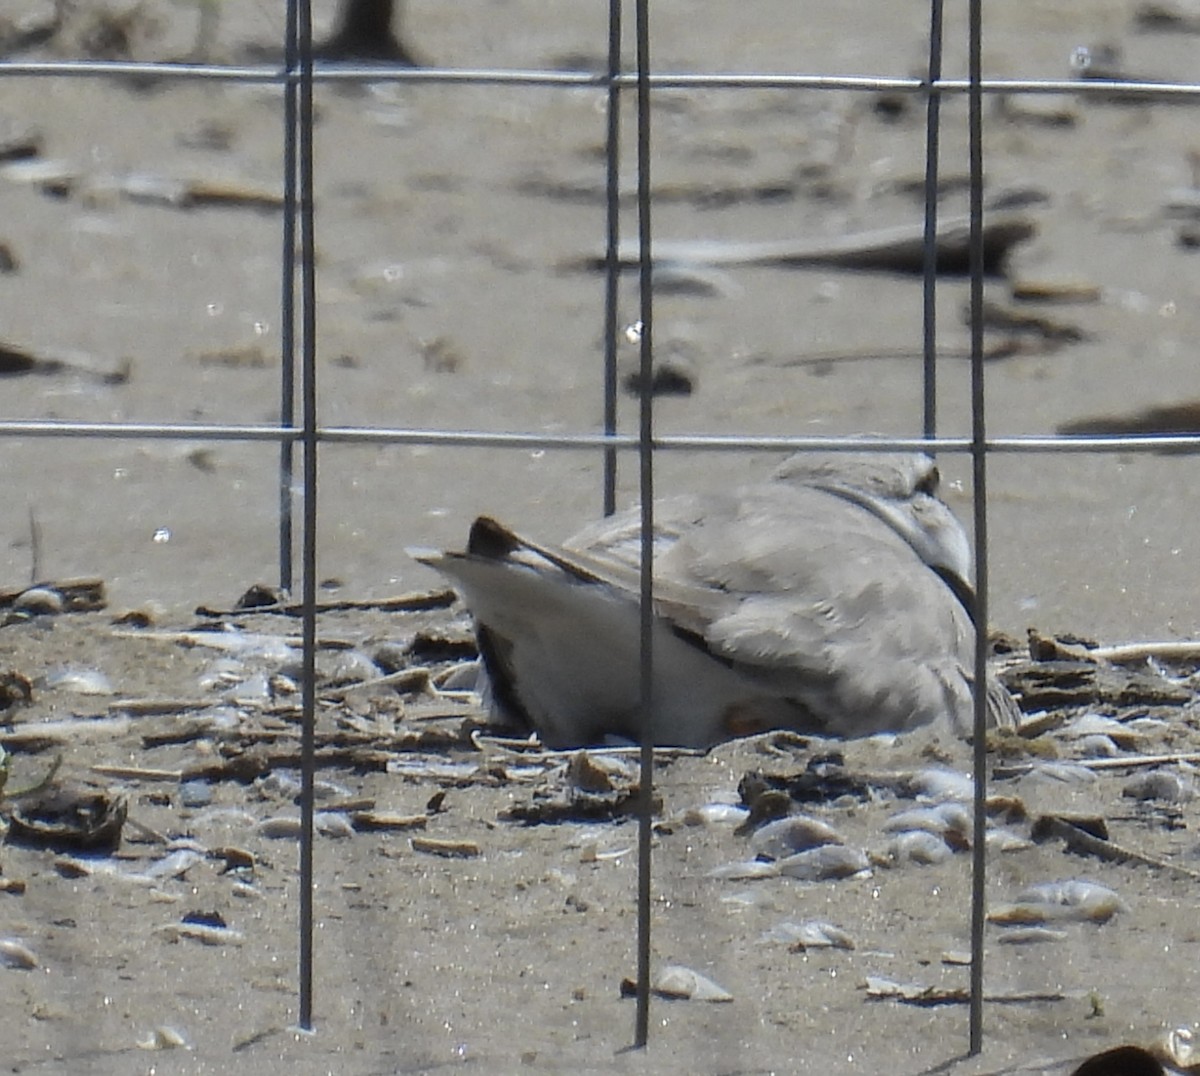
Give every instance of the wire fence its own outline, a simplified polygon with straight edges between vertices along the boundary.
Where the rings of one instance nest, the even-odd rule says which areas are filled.
[[[944,77],[942,0],[930,2],[927,73],[913,77],[763,73],[665,72],[656,65],[648,0],[609,1],[606,70],[595,72],[402,67],[314,62],[312,16],[308,0],[287,0],[282,63],[252,66],[104,61],[0,62],[0,80],[148,78],[280,87],[283,199],[279,314],[280,364],[277,422],[77,421],[0,417],[0,438],[263,443],[278,445],[278,583],[300,594],[304,664],[299,909],[299,1027],[318,1026],[313,1000],[321,969],[314,952],[314,924],[321,914],[313,859],[318,568],[322,504],[317,455],[328,446],[419,446],[430,449],[563,450],[603,455],[600,500],[607,513],[617,507],[620,460],[636,455],[638,499],[644,508],[642,595],[642,694],[645,719],[650,714],[652,581],[648,554],[660,453],[894,449],[968,455],[980,629],[989,624],[989,460],[1002,454],[1195,452],[1200,436],[1187,432],[1080,435],[988,433],[984,241],[985,103],[988,99],[1064,93],[1084,102],[1120,95],[1130,100],[1195,102],[1200,84],[1123,78],[1022,79],[984,77],[985,16],[981,0],[970,0],[966,29],[966,77]],[[603,298],[595,310],[603,343],[592,428],[545,431],[322,422],[318,352],[323,348],[317,243],[323,223],[314,183],[322,162],[314,150],[314,92],[349,84],[517,89],[540,92],[587,91],[601,95],[603,122]],[[737,93],[763,91],[899,95],[924,107],[924,250],[920,432],[906,437],[809,436],[780,434],[662,432],[655,422],[661,404],[652,393],[660,301],[654,286],[657,198],[654,185],[655,101],[674,91]],[[969,421],[951,436],[940,433],[939,376],[937,231],[945,166],[941,154],[944,103],[965,97],[969,236]],[[983,1046],[986,750],[983,697],[976,699],[970,1053]],[[633,1040],[640,1047],[650,1041],[653,750],[648,741],[642,748],[638,857],[638,1001]],[[637,429],[623,431],[618,416],[623,267],[622,237],[636,235],[638,362],[640,368]],[[974,683],[984,683],[988,632],[979,630]],[[621,158],[630,133],[621,124],[632,120],[634,159]],[[632,216],[624,182],[631,173],[637,178]],[[623,48],[631,33],[635,45],[632,66]]]

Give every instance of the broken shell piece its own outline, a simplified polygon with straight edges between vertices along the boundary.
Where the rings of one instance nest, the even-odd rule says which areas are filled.
[[[579,751],[571,757],[568,767],[568,778],[572,784],[586,792],[601,793],[613,791],[620,786],[627,786],[633,779],[632,770],[622,761],[611,756]]]
[[[840,927],[822,920],[813,919],[800,923],[785,921],[778,924],[762,935],[762,941],[787,943],[794,951],[822,948],[833,948],[852,950],[856,948],[856,944],[852,936]]]
[[[887,855],[892,863],[913,863],[921,865],[934,865],[945,861],[953,855],[952,849],[942,837],[936,833],[918,829],[902,831],[888,844]]]
[[[826,845],[842,845],[844,841],[828,824],[809,816],[797,815],[770,822],[758,829],[751,838],[751,846],[758,856],[775,859],[781,859],[799,852]]]
[[[655,994],[666,999],[707,1001],[708,1002],[732,1002],[733,995],[708,978],[693,970],[679,965],[670,965],[663,968],[652,984],[652,989]]]
[[[815,881],[847,878],[868,870],[871,864],[863,851],[839,845],[824,845],[782,859],[776,864],[780,875],[806,881]]]
[[[112,684],[106,675],[98,669],[75,667],[65,667],[50,672],[45,678],[43,687],[53,690],[60,690],[82,695],[110,696],[115,693]]]
[[[1130,779],[1122,789],[1122,796],[1142,801],[1153,800],[1177,804],[1187,802],[1195,795],[1195,788],[1191,780],[1179,774],[1169,771],[1161,770],[1139,775]]]
[[[39,962],[35,954],[22,943],[10,938],[0,938],[0,966],[24,970],[31,970],[39,966]]]
[[[321,811],[314,814],[314,827],[321,835],[333,838],[342,839],[353,837],[356,831],[350,819],[345,813],[338,811]]]
[[[909,782],[916,796],[932,800],[941,801],[951,800],[968,801],[972,799],[974,792],[974,782],[970,776],[948,768],[932,767],[915,773]]]
[[[17,596],[12,603],[11,609],[17,613],[22,613],[30,616],[41,615],[56,615],[64,612],[65,604],[62,594],[57,590],[47,587],[32,587]]]
[[[708,873],[708,877],[724,880],[752,880],[779,876],[779,863],[759,860],[749,860],[725,864],[711,869]]]
[[[1168,1056],[1175,1065],[1184,1068],[1190,1068],[1197,1063],[1196,1049],[1192,1030],[1186,1027],[1181,1027],[1170,1030],[1165,1037],[1165,1049]]]
[[[1092,770],[1078,763],[1066,761],[1035,760],[1031,766],[1030,774],[1034,779],[1058,782],[1069,785],[1078,785],[1094,783],[1098,780],[1097,774]]]
[[[472,841],[462,840],[450,840],[419,837],[411,837],[409,843],[413,851],[449,858],[474,858],[481,855],[481,850],[478,844]]]
[[[1004,925],[1012,924],[1033,925],[1049,922],[1089,921],[1103,924],[1119,911],[1126,911],[1128,907],[1115,891],[1099,884],[1085,881],[1069,880],[1044,883],[1030,887],[1019,894],[1013,904],[1000,906],[988,915],[988,921]]]
[[[1089,759],[1098,758],[1109,758],[1116,757],[1121,751],[1109,736],[1097,734],[1083,737],[1076,742],[1077,749],[1080,757]]]
[[[1050,279],[1019,279],[1012,283],[1011,294],[1013,299],[1019,301],[1050,303],[1092,303],[1101,301],[1104,292],[1101,286],[1089,280],[1073,278]],[[1048,101],[1056,95],[1043,95],[1043,99]],[[1027,103],[1032,101],[1032,95],[1026,99]]]
[[[1004,931],[997,939],[1000,944],[1021,945],[1063,940],[1069,936],[1067,932],[1040,926],[1031,926],[1027,927],[1018,927]]]
[[[361,831],[381,831],[411,829],[423,829],[427,824],[429,815],[425,814],[414,815],[374,810],[358,810],[350,814],[355,828]]]
[[[0,673],[0,712],[18,705],[27,705],[33,702],[33,686],[29,678],[14,669]]]
[[[86,785],[50,785],[20,797],[12,808],[10,818],[10,840],[60,850],[86,850],[114,849],[119,845],[128,805],[125,795]]]
[[[953,849],[964,850],[970,848],[972,828],[972,815],[961,803],[950,801],[926,808],[915,808],[898,813],[887,820],[884,825],[885,832],[902,833],[906,831],[922,831],[939,836]]]
[[[209,946],[230,945],[241,945],[245,938],[241,932],[228,927],[195,922],[182,922],[165,924],[156,928],[154,933],[159,933],[172,942],[177,942],[183,939],[193,940]]]
[[[184,1034],[176,1028],[165,1026],[155,1027],[144,1039],[140,1039],[135,1043],[139,1049],[148,1050],[190,1049],[190,1044]]]
[[[1033,842],[1028,838],[1017,832],[1006,827],[989,827],[986,832],[985,841],[987,849],[991,852],[1003,853],[1020,851],[1030,848]]]
[[[1076,718],[1061,729],[1059,735],[1067,739],[1081,739],[1098,735],[1105,736],[1118,746],[1127,749],[1137,749],[1144,737],[1125,723],[1114,718],[1094,713],[1088,713]]]
[[[259,835],[272,839],[299,839],[302,830],[300,817],[281,816],[266,819],[258,824],[257,829]]]
[[[679,818],[681,824],[690,826],[703,825],[739,825],[747,820],[750,812],[746,808],[733,804],[717,802],[686,809]]]

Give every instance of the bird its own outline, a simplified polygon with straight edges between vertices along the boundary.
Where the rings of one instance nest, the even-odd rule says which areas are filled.
[[[974,592],[970,584],[971,552],[964,529],[937,494],[939,472],[925,453],[824,451],[793,454],[763,480],[714,492],[671,496],[653,503],[652,681],[648,732],[654,745],[705,748],[742,736],[780,728],[815,736],[854,738],[939,724],[965,737],[973,725]],[[641,741],[640,616],[641,511],[637,507],[592,523],[561,545],[540,544],[487,515],[476,518],[463,551],[410,550],[411,556],[450,579],[472,615],[489,704],[497,718],[537,734],[547,748],[575,748],[618,738]],[[1004,728],[1017,723],[1016,702],[989,672],[985,689],[988,721]]]

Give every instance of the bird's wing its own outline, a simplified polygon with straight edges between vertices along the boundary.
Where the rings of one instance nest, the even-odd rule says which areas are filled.
[[[877,515],[836,494],[816,488],[770,483],[711,498],[685,497],[656,506],[655,598],[662,594],[661,612],[701,638],[711,653],[771,690],[805,701],[814,711],[830,714],[830,731],[857,733],[848,723],[870,719],[885,727],[901,727],[947,712],[959,719],[969,712],[971,624],[957,598],[914,549]],[[573,551],[585,541],[592,556],[628,560],[637,521],[629,514],[589,529],[569,543]]]

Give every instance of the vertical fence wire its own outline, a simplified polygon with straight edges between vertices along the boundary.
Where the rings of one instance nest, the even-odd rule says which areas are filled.
[[[654,748],[653,723],[653,607],[654,497],[653,354],[653,279],[652,275],[650,73],[649,0],[635,0],[636,65],[637,203],[639,250],[640,387],[638,445],[640,512],[640,699],[641,713],[640,794],[638,818],[637,947],[637,1003],[634,1045],[641,1048],[648,1044],[650,999],[652,834]]]
[[[971,954],[969,1026],[969,1054],[978,1054],[983,1047],[984,941],[986,886],[987,670],[989,610],[988,591],[988,528],[986,471],[987,453],[985,421],[983,307],[984,291],[982,97],[981,88],[982,24],[982,0],[969,0],[968,17],[968,91],[970,352],[970,400],[971,408],[975,590],[974,611],[975,638],[973,684],[973,810],[972,875],[970,920]]]
[[[941,99],[937,86],[942,74],[943,32],[943,0],[930,0],[931,9],[927,75],[928,95],[926,101],[926,155],[924,181],[924,194],[922,350],[923,364],[923,432],[926,438],[935,438],[937,429],[936,327],[937,249],[936,244],[940,155]]]
[[[281,241],[280,319],[281,353],[279,424],[281,429],[292,429],[296,420],[295,370],[296,310],[295,311],[296,275],[298,87],[294,78],[287,77],[283,86],[283,184],[284,206]],[[284,439],[279,446],[278,505],[278,576],[280,589],[290,593],[294,582],[293,548],[294,538],[294,478],[295,444],[291,439]],[[297,69],[298,25],[297,0],[287,0],[285,15],[284,69],[289,74]]]
[[[617,370],[618,314],[620,271],[619,249],[620,235],[620,170],[621,92],[622,0],[609,0],[607,82],[606,87],[605,180],[606,231],[603,360],[603,430],[607,436],[617,432]],[[602,510],[605,516],[613,515],[616,507],[617,451],[611,444],[603,449]]]
[[[318,504],[317,473],[319,438],[317,402],[315,224],[313,157],[313,70],[311,0],[292,0],[298,3],[297,36],[293,54],[299,65],[289,69],[289,76],[298,81],[297,177],[300,260],[300,318],[303,500],[302,507],[302,648],[301,829],[299,875],[299,1025],[302,1030],[313,1030],[314,947],[314,907],[315,887],[313,853],[315,795],[316,643],[316,600]]]

